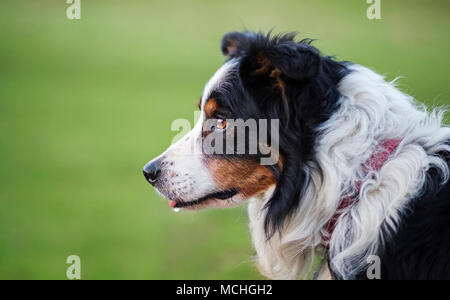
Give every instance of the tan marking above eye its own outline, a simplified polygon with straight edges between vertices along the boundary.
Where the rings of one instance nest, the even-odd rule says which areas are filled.
[[[210,98],[206,103],[204,106],[204,110],[207,117],[207,118],[211,118],[213,116],[217,109],[217,103],[215,99],[214,98]]]

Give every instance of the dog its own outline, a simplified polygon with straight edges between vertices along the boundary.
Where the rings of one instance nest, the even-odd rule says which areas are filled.
[[[206,84],[199,103],[201,117],[194,129],[160,156],[146,164],[143,170],[146,180],[169,200],[169,206],[177,210],[196,210],[214,207],[232,207],[247,202],[252,240],[256,253],[256,261],[261,274],[272,279],[300,279],[309,274],[318,254],[324,255],[327,262],[321,272],[331,279],[450,279],[450,194],[449,173],[450,151],[450,128],[444,124],[445,108],[430,110],[397,88],[394,81],[388,82],[382,76],[363,66],[324,55],[307,38],[297,42],[295,33],[277,34],[244,31],[227,33],[222,39],[221,49],[226,58],[225,62]],[[278,120],[279,132],[277,137],[267,128],[271,142],[256,139],[256,143],[268,147],[276,159],[273,164],[262,164],[261,159],[269,153],[247,153],[250,138],[245,137],[244,153],[228,147],[227,153],[205,153],[203,144],[212,134],[227,142],[226,136],[237,131],[231,120]]]

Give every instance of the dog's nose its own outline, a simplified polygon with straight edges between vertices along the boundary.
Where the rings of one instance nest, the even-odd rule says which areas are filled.
[[[153,185],[156,183],[159,176],[161,172],[160,168],[160,164],[159,160],[153,160],[146,164],[143,169],[143,173],[148,182]]]

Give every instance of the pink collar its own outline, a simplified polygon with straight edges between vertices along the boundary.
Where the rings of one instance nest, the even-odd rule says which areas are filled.
[[[385,141],[381,143],[380,148],[381,150],[375,153],[365,162],[363,166],[363,170],[367,173],[371,171],[379,171],[387,161],[391,155],[397,148],[403,139],[391,139]],[[323,239],[327,245],[334,231],[337,222],[339,218],[345,211],[345,210],[356,202],[362,183],[363,182],[357,182],[356,186],[357,188],[357,192],[354,196],[346,197],[342,199],[335,214],[330,220],[325,227],[325,229],[328,234],[324,236]]]

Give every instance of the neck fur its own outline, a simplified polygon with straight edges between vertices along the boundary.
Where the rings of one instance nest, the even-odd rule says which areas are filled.
[[[424,184],[428,167],[434,166],[441,170],[443,182],[448,180],[449,170],[445,162],[433,154],[450,149],[446,143],[450,138],[450,128],[442,125],[444,110],[429,111],[422,105],[418,105],[413,98],[395,88],[395,82],[386,82],[383,77],[360,65],[352,65],[350,74],[343,78],[339,85],[341,107],[318,131],[315,160],[305,165],[311,180],[296,211],[285,224],[282,232],[267,240],[264,232],[265,204],[272,196],[274,187],[267,191],[264,196],[250,201],[249,207],[250,225],[253,243],[256,249],[259,269],[264,276],[276,279],[293,279],[306,276],[310,270],[317,252],[323,251],[323,237],[328,234],[324,228],[336,212],[342,199],[358,193],[358,201],[346,208],[339,218],[329,244],[328,255],[333,272],[343,279],[349,279],[367,265],[367,258],[378,251],[389,234],[395,234],[399,221],[399,215],[406,202],[416,195]],[[379,149],[380,143],[389,139],[404,139],[380,170],[367,173],[362,165]],[[357,189],[358,181],[362,185]]]

